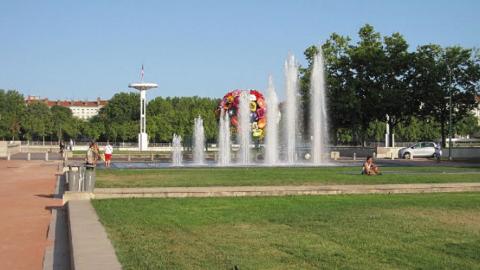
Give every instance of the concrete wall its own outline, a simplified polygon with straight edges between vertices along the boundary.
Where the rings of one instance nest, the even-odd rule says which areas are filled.
[[[3,158],[7,157],[7,155],[8,153],[13,154],[19,153],[21,149],[20,142],[18,141],[0,141],[0,157]]]
[[[353,157],[354,152],[355,153],[357,157],[365,157],[371,155],[373,155],[373,152],[375,152],[375,148],[369,147],[365,147],[345,146],[332,146],[328,149],[331,151],[335,151],[340,152],[340,157]]]
[[[456,148],[452,148],[452,155],[453,159],[480,159],[480,147],[460,147]],[[443,156],[448,156],[448,148],[444,148],[446,149],[443,149]]]
[[[391,158],[391,157],[393,153],[394,158],[399,158],[399,150],[403,148],[404,147],[377,147],[376,150],[377,158]]]
[[[0,141],[0,158],[5,158],[7,155],[8,148],[7,143],[6,141]]]

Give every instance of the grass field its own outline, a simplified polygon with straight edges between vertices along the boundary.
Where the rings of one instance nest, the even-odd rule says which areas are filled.
[[[480,193],[445,194],[325,196],[265,197],[162,199],[130,199],[94,200],[93,204],[112,241],[123,269],[232,269],[236,266],[240,269],[449,269],[480,269]]]
[[[256,168],[188,168],[176,169],[172,168],[156,169],[103,169],[97,170],[97,180],[96,187],[160,187],[183,186],[235,186],[258,185],[306,185],[329,184],[374,184],[397,183],[433,183],[456,182],[480,182],[480,167],[475,168],[453,167],[382,167],[383,175],[372,177],[360,175],[360,167],[333,167],[311,168],[280,167],[272,168],[265,167],[261,168]]]

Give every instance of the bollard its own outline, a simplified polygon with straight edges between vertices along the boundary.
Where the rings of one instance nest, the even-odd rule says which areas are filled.
[[[49,159],[49,153],[47,152],[45,152],[45,161],[48,161]]]
[[[8,161],[11,160],[11,156],[10,153],[7,153],[7,159]]]
[[[30,161],[31,159],[31,154],[29,151],[27,154],[27,160]]]
[[[353,156],[353,160],[356,161],[356,153],[354,151]]]

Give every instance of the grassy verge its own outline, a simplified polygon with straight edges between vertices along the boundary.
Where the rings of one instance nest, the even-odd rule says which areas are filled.
[[[236,266],[240,269],[454,269],[478,269],[480,262],[480,193],[453,194],[386,195],[320,196],[168,199],[122,199],[93,201],[94,206],[112,241],[124,269],[232,269]]]
[[[373,184],[396,183],[433,183],[456,182],[477,182],[480,178],[480,168],[442,167],[382,167],[383,175],[370,177],[361,175],[359,167],[324,167],[322,168],[206,168],[158,169],[131,169],[97,170],[97,187],[160,187],[183,186],[235,186],[258,185],[306,185],[329,184]]]

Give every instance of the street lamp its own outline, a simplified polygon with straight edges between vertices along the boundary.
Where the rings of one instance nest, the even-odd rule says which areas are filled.
[[[449,132],[448,130],[449,141],[448,145],[449,145],[448,159],[451,160],[452,160],[451,150],[452,146],[452,123],[451,125],[452,119],[452,95],[451,91],[448,92],[450,92],[448,97],[446,97],[444,98],[449,100]]]
[[[448,159],[451,160],[452,160],[452,117],[452,75],[450,67],[447,64],[447,68],[449,75],[449,98],[448,96],[449,102],[449,152]]]

